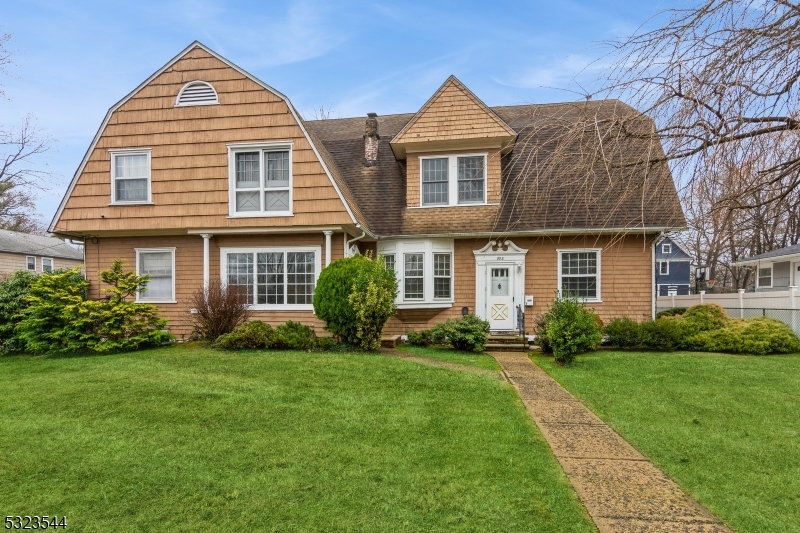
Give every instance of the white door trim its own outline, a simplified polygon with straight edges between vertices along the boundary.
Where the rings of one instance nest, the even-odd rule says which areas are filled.
[[[528,250],[519,248],[510,240],[497,241],[492,240],[480,250],[472,251],[476,259],[476,290],[475,315],[485,320],[489,321],[488,298],[489,284],[492,266],[507,266],[510,270],[510,278],[509,282],[513,295],[513,306],[514,320],[512,324],[516,325],[516,305],[524,306],[525,272],[525,260]]]

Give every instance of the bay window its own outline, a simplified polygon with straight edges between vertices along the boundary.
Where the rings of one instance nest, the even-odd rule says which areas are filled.
[[[291,159],[291,143],[283,142],[279,143],[264,143],[240,145],[229,145],[229,214],[233,217],[262,216],[287,216],[292,214],[292,182]]]
[[[256,309],[313,309],[313,296],[317,278],[320,270],[321,247],[295,248],[222,248],[221,263],[223,267],[223,283],[245,295],[246,301]]]
[[[415,239],[417,240],[378,241],[378,253],[386,258],[387,268],[394,267],[398,282],[398,292],[395,303],[398,308],[451,307],[453,302],[453,241],[441,239]]]

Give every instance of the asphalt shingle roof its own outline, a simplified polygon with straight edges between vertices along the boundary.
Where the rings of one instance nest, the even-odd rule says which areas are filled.
[[[590,123],[585,116],[609,119],[625,114],[636,116],[640,126],[649,127],[652,121],[615,99],[567,104],[547,104],[493,107],[493,111],[519,134],[514,147],[502,160],[502,199],[499,206],[445,207],[433,209],[406,209],[406,162],[396,159],[389,143],[415,114],[411,113],[378,117],[380,141],[377,166],[364,167],[364,117],[307,121],[306,126],[324,146],[338,170],[337,174],[346,184],[369,229],[378,236],[460,233],[618,229],[677,228],[685,226],[685,220],[667,163],[599,168],[598,159],[589,155],[599,148],[626,161],[643,153],[661,154],[661,146],[649,140],[609,138],[598,142],[596,133],[575,131],[575,124]],[[547,158],[557,148],[561,156]]]
[[[54,257],[78,260],[83,260],[83,252],[58,238],[28,234],[4,229],[0,231],[0,251],[7,252],[48,257]]]

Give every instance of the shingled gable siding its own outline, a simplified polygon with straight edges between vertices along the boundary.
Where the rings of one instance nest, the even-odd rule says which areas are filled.
[[[352,223],[349,215],[286,104],[273,94],[201,49],[194,49],[147,85],[113,114],[76,185],[56,226],[57,231],[89,233],[97,231],[171,229],[195,227],[233,227],[252,226],[257,219],[228,218],[228,143],[288,140],[293,142],[293,197],[294,217],[269,217],[269,226],[289,226]],[[151,148],[152,205],[132,206],[110,206],[110,149]],[[176,96],[184,83],[199,79],[212,83],[219,96],[220,105],[174,107]]]
[[[501,196],[501,156],[499,148],[487,149],[460,150],[412,153],[408,153],[406,161],[407,177],[407,207],[414,207],[421,206],[420,188],[421,184],[420,157],[439,156],[445,157],[452,154],[487,153],[487,165],[486,174],[487,202],[491,204],[499,203]],[[457,176],[449,176],[448,179],[457,179]]]
[[[516,245],[528,251],[526,258],[526,294],[535,296],[535,306],[525,308],[526,318],[526,330],[532,333],[535,316],[545,312],[554,298],[558,281],[557,250],[571,248],[602,248],[601,265],[601,289],[602,303],[589,304],[605,321],[617,316],[628,316],[637,320],[642,320],[651,317],[651,249],[652,237],[630,236],[620,240],[607,237],[584,237],[540,238],[510,238]],[[471,314],[475,312],[475,259],[473,251],[480,249],[487,243],[486,239],[460,239],[455,241],[454,275],[454,307],[441,310],[403,310],[391,319],[384,330],[384,334],[401,334],[430,327],[440,321],[461,316],[461,307],[468,307]]]
[[[32,254],[21,254],[5,252],[0,252],[0,276],[2,276],[20,270],[27,270],[27,257]],[[81,265],[83,261],[60,258],[44,255],[34,255],[36,258],[36,272],[42,272],[42,257],[53,258],[53,270],[71,268]]]
[[[127,269],[135,270],[135,248],[175,248],[175,287],[177,304],[156,304],[161,314],[169,320],[169,331],[181,338],[187,338],[192,334],[191,310],[193,294],[202,286],[203,254],[203,239],[198,235],[176,235],[170,236],[127,237],[104,237],[86,240],[86,276],[91,281],[89,298],[99,299],[104,297],[103,284],[98,281],[98,271],[108,268],[114,259],[119,258],[125,261]],[[320,232],[278,235],[220,235],[212,237],[210,244],[210,276],[220,279],[220,247],[321,246],[322,250],[321,265],[325,264],[324,235]],[[251,318],[278,325],[290,320],[313,326],[318,335],[329,335],[324,330],[324,323],[317,319],[311,311],[254,311]],[[343,234],[337,233],[332,236],[331,259],[336,260],[343,256]]]
[[[507,136],[509,132],[499,119],[479,101],[465,90],[455,80],[449,80],[419,113],[407,130],[401,133],[397,140],[408,143],[413,142],[424,142],[442,140],[453,140],[491,138]]]

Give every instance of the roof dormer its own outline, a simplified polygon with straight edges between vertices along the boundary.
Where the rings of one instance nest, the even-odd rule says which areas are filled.
[[[390,143],[395,154],[400,159],[406,159],[406,152],[455,151],[495,148],[503,149],[511,144],[518,134],[458,80],[452,74]]]

